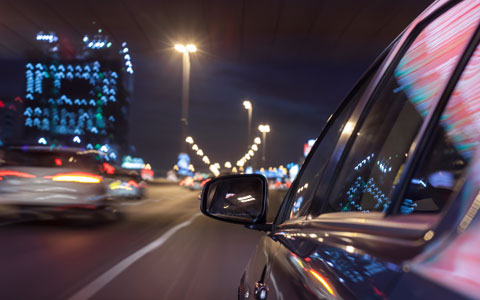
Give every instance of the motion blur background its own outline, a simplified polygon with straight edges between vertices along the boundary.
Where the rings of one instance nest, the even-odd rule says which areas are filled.
[[[2,268],[0,272],[0,298],[9,299],[83,299],[160,299],[229,299],[234,297],[240,274],[260,235],[237,226],[217,223],[198,214],[198,194],[206,180],[221,173],[242,172],[260,172],[269,176],[271,192],[269,218],[273,218],[285,192],[312,143],[330,115],[372,61],[430,2],[414,0],[396,1],[237,0],[117,1],[0,0],[0,235]],[[195,45],[196,52],[187,53],[181,45]],[[141,259],[136,256],[143,247],[150,249]],[[183,76],[187,63],[191,63],[187,82]],[[115,266],[126,267],[118,275],[111,272]],[[184,115],[188,116],[188,126],[182,125],[182,105]]]
[[[70,60],[89,61],[108,59],[123,66],[123,55],[118,54],[125,41],[130,53],[134,74],[125,74],[133,84],[128,87],[127,124],[117,134],[128,138],[124,153],[143,157],[156,169],[165,173],[176,161],[176,156],[183,140],[180,129],[182,62],[181,55],[172,48],[175,43],[195,43],[198,50],[191,58],[190,101],[190,133],[217,162],[234,160],[243,154],[247,136],[245,125],[247,116],[241,104],[243,99],[250,99],[254,105],[253,124],[268,122],[271,126],[267,159],[267,165],[278,165],[297,161],[303,153],[303,144],[318,135],[325,121],[361,74],[373,60],[430,1],[265,1],[218,1],[212,0],[190,1],[0,1],[0,57],[3,70],[0,74],[1,100],[26,97],[26,63],[40,61],[48,64],[54,61]],[[111,42],[111,48],[103,47],[96,52],[87,46],[100,28],[99,40],[104,39]],[[39,33],[54,34],[58,41],[52,43],[36,39]],[[35,131],[36,136],[27,136],[37,140],[42,134]],[[82,42],[85,36],[91,37],[89,42]],[[78,145],[86,147],[88,143],[83,141]]]

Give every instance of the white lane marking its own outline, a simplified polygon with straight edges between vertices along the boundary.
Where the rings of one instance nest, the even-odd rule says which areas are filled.
[[[198,213],[189,218],[190,219],[175,226],[170,229],[160,237],[144,247],[135,252],[101,275],[69,298],[69,300],[84,300],[92,297],[131,265],[144,256],[162,245],[179,230],[191,224],[195,218],[202,214]]]
[[[142,200],[138,201],[132,200],[130,200],[135,202],[124,202],[120,203],[120,205],[125,206],[135,206],[143,204],[150,202],[153,202],[153,200],[149,199],[145,199],[147,200]],[[126,201],[128,201],[127,199]]]
[[[155,202],[155,203],[161,201],[158,199],[145,199],[147,200],[142,200],[138,201],[132,200],[134,202],[124,202],[120,203],[120,205],[125,206],[136,206],[141,205],[146,203]]]

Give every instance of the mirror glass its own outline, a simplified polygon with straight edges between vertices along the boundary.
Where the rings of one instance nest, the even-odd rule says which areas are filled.
[[[214,216],[242,221],[254,221],[262,215],[262,211],[265,185],[263,180],[257,176],[240,176],[236,177],[220,178],[214,181],[212,181],[204,195],[205,199],[204,208],[208,213]]]

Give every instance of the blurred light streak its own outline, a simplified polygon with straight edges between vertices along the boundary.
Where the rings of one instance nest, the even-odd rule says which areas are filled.
[[[90,183],[98,183],[102,181],[102,177],[94,174],[88,173],[79,172],[77,173],[63,173],[57,174],[53,176],[46,176],[43,178],[50,178],[54,181],[67,182]]]
[[[17,171],[11,170],[0,170],[0,175],[1,177],[12,176],[20,177],[25,178],[36,178],[36,176],[35,175],[24,172]]]
[[[319,274],[319,273],[312,269],[310,269],[309,272],[325,287],[331,295],[335,296],[335,294],[333,290],[328,283],[324,277]]]

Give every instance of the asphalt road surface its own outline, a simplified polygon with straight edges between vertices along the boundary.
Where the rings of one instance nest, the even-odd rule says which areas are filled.
[[[237,286],[242,272],[262,233],[246,229],[242,226],[216,221],[199,214],[198,191],[192,191],[172,185],[156,185],[148,188],[147,200],[126,202],[122,205],[125,215],[121,220],[104,225],[53,221],[30,221],[15,223],[0,223],[0,299],[6,299],[224,299],[236,299]],[[272,198],[281,198],[275,191]]]

